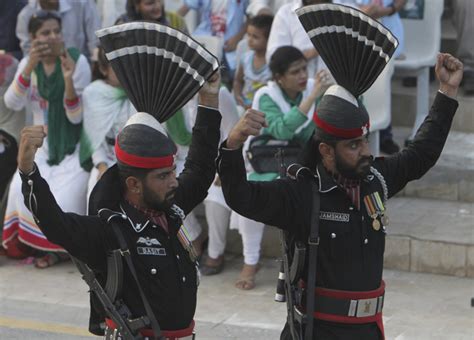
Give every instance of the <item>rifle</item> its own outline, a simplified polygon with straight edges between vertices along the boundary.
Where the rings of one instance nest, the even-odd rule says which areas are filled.
[[[319,189],[316,183],[312,181],[313,205],[311,215],[311,224],[310,231],[307,243],[291,239],[289,233],[284,231],[280,231],[283,261],[281,265],[277,290],[276,301],[287,301],[287,310],[288,314],[287,319],[290,329],[290,333],[293,340],[303,340],[303,328],[305,328],[304,337],[305,340],[312,339],[315,335],[313,314],[315,309],[315,293],[317,257],[317,250],[319,243],[319,223],[320,201]],[[281,148],[276,155],[280,162],[280,177],[285,178],[289,174],[291,178],[297,179],[301,171],[308,171],[310,169],[296,165],[290,165],[287,172],[283,159],[284,154]],[[302,299],[305,292],[296,285],[303,276],[307,249],[309,253],[308,262],[308,269],[306,297],[306,310],[304,313],[297,307],[302,305]],[[300,329],[295,329],[297,323]]]
[[[71,256],[72,259],[81,274],[83,279],[95,294],[103,306],[108,317],[112,319],[117,326],[118,331],[124,340],[139,340],[144,338],[140,334],[134,335],[137,331],[139,329],[146,327],[146,322],[143,318],[135,319],[127,319],[130,314],[127,307],[123,304],[118,308],[112,301],[112,300],[97,279],[95,274],[89,266],[83,262]]]
[[[280,271],[277,284],[277,291],[275,297],[275,301],[280,302],[286,302],[287,306],[287,322],[290,328],[290,333],[293,340],[302,340],[302,325],[304,322],[304,314],[299,321],[295,319],[295,314],[298,310],[295,303],[301,303],[301,293],[296,285],[299,278],[301,278],[304,266],[306,247],[298,242],[293,243],[294,249],[291,248],[292,243],[287,231],[280,230],[280,236],[282,256],[282,261],[280,267]],[[286,167],[284,161],[284,150],[280,148],[275,156],[279,162],[279,170],[280,178],[286,178],[287,174]],[[290,259],[290,255],[293,249],[293,256]],[[296,327],[296,321],[299,325],[298,330]]]

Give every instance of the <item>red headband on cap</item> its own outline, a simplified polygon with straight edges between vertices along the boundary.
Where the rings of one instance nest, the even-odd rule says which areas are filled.
[[[368,131],[370,127],[370,122],[368,122],[364,125],[362,127],[349,129],[341,128],[336,127],[322,120],[318,117],[318,113],[319,112],[315,111],[313,116],[313,120],[315,124],[327,133],[334,136],[341,138],[347,139],[351,139],[359,137],[365,135]]]
[[[174,162],[174,155],[170,155],[161,157],[145,157],[133,155],[128,153],[120,148],[118,141],[116,139],[115,147],[115,151],[117,159],[121,162],[127,165],[138,168],[151,169],[156,169],[165,168],[173,166]]]

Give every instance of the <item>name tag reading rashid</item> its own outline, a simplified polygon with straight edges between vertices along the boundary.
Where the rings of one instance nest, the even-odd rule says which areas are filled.
[[[320,218],[321,220],[325,220],[337,222],[349,222],[350,219],[350,215],[346,213],[330,212],[325,211],[321,211],[320,214]]]
[[[166,256],[166,252],[165,248],[161,248],[145,247],[137,247],[137,253],[140,255],[162,256]]]

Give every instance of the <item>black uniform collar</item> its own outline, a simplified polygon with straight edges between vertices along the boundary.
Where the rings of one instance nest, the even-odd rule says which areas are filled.
[[[115,164],[104,173],[94,188],[90,196],[88,211],[89,215],[96,215],[100,209],[105,208],[116,211],[120,211],[120,203],[122,200],[123,193],[120,183],[117,164]]]
[[[122,200],[120,204],[120,209],[123,214],[127,217],[129,223],[134,230],[138,233],[144,230],[147,226],[151,225],[155,226],[148,218],[145,214],[134,207],[125,200]]]
[[[316,168],[316,172],[319,180],[319,190],[321,193],[325,193],[337,188],[339,188],[334,180],[334,179],[328,172],[322,164],[323,163],[318,163]]]

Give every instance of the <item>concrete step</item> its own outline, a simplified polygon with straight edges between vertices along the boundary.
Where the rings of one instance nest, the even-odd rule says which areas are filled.
[[[392,113],[392,124],[395,126],[403,126],[412,127],[415,119],[416,107],[416,88],[412,87],[402,87],[402,78],[394,77],[392,79],[392,103],[391,107]],[[458,95],[459,106],[454,119],[452,129],[455,131],[474,133],[474,96],[465,96],[462,89],[461,89]],[[437,81],[433,81],[430,85],[430,106],[439,87]]]
[[[474,133],[467,133],[451,131],[444,149],[436,165],[424,176],[419,180],[411,182],[405,188],[399,195],[411,197],[425,198],[452,201],[474,202]],[[393,130],[395,140],[401,145],[410,134],[412,128],[394,127]]]
[[[474,203],[444,201],[401,197],[390,199],[387,209],[390,220],[386,239],[385,264],[386,268],[415,272],[420,272],[474,278]],[[280,240],[280,231],[273,227],[266,226],[262,243],[262,256],[266,257],[277,258],[281,257]],[[242,247],[241,238],[238,232],[234,230],[229,230],[227,238],[226,252],[237,254],[242,254]],[[198,208],[198,213],[204,226],[203,211]]]
[[[395,198],[389,201],[388,209],[391,220],[388,230],[385,255],[385,267],[407,271],[449,275],[461,277],[474,277],[474,203],[455,202],[410,198]]]

